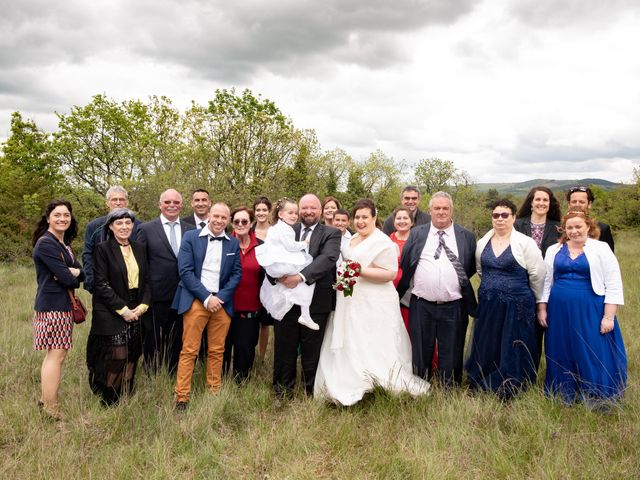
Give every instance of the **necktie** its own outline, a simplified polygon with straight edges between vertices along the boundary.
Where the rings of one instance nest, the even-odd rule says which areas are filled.
[[[172,249],[177,258],[179,250],[175,229],[177,222],[173,221],[175,222],[168,222],[168,223],[170,227],[170,233],[169,242]]]
[[[199,224],[199,228],[201,229],[205,227],[206,226],[206,222],[202,221]]]
[[[305,241],[312,231],[310,227],[305,227],[303,233],[301,240],[301,241]]]
[[[442,250],[444,250],[447,257],[453,266],[455,271],[458,278],[459,284],[461,287],[465,287],[469,282],[469,281],[459,260],[453,252],[445,243],[444,236],[445,232],[441,230],[437,232],[439,236],[439,244],[434,255],[434,259],[438,259],[440,256]]]

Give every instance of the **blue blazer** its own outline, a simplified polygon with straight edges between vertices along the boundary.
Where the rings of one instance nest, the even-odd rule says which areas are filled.
[[[172,306],[180,315],[191,308],[193,301],[197,299],[204,303],[208,296],[212,293],[204,286],[200,280],[203,265],[209,241],[209,236],[200,236],[200,230],[190,230],[184,234],[178,256],[178,267],[180,280],[174,298]],[[222,253],[219,285],[221,289],[215,294],[223,303],[223,307],[229,316],[233,316],[233,294],[240,281],[242,274],[239,243],[233,236],[222,240]]]
[[[71,311],[71,304],[66,290],[78,288],[84,276],[80,263],[70,255],[66,248],[56,239],[54,235],[47,231],[38,240],[34,248],[32,255],[35,265],[37,281],[37,290],[34,309],[38,311]],[[80,277],[75,277],[69,272],[69,267],[81,268]]]

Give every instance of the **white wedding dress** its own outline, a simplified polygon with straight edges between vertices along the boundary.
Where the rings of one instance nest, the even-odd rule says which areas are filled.
[[[412,374],[411,349],[410,340],[401,316],[398,295],[391,281],[382,283],[375,283],[359,278],[350,297],[345,297],[338,291],[335,313],[328,323],[322,346],[314,387],[314,396],[324,398],[346,406],[355,404],[369,391],[377,385],[395,392],[407,392],[415,396],[426,393],[430,386],[428,382]],[[384,233],[376,229],[370,236],[354,247],[347,243],[342,250],[343,258],[359,262],[363,268],[374,264],[379,267],[397,272],[398,264],[398,248]],[[357,233],[352,239],[358,238]]]

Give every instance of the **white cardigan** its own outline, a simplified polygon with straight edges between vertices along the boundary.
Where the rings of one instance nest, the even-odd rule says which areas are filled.
[[[589,264],[591,281],[593,291],[598,295],[605,296],[605,303],[608,304],[624,305],[622,280],[619,265],[617,259],[607,243],[589,238],[586,242],[583,250]],[[542,298],[542,302],[548,302],[549,297],[553,281],[553,269],[555,257],[564,244],[559,243],[549,247],[546,252],[545,259],[547,270]]]
[[[540,250],[533,239],[513,229],[510,238],[510,244],[512,253],[517,263],[527,271],[529,276],[529,285],[533,292],[537,303],[541,302],[546,269]],[[493,228],[478,241],[476,252],[477,275],[482,276],[481,265],[481,255],[484,249],[494,234]]]

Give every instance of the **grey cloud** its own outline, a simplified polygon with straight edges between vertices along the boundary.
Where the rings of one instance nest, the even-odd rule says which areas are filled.
[[[510,3],[510,13],[524,23],[536,26],[559,28],[582,25],[590,27],[617,19],[621,16],[640,12],[640,4],[635,0],[610,0],[606,1],[596,0],[567,0],[563,1],[551,0],[522,0]]]
[[[258,0],[238,2],[191,0],[180,1],[170,0],[127,2],[123,0],[116,4],[76,2],[48,2],[44,0],[9,0],[0,19],[0,47],[4,51],[0,66],[43,65],[65,62],[77,63],[90,56],[99,56],[102,52],[126,48],[155,61],[181,64],[206,77],[231,80],[244,79],[260,68],[287,72],[323,61],[323,56],[335,55],[338,60],[376,68],[401,61],[404,57],[392,35],[421,28],[431,24],[452,22],[471,10],[475,0],[399,0],[392,2],[385,0],[328,0],[324,2],[287,0],[264,2]]]

